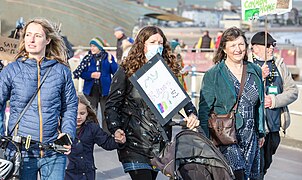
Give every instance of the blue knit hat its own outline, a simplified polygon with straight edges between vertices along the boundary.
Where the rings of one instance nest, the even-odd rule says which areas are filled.
[[[98,47],[99,50],[103,50],[104,44],[103,40],[101,39],[103,38],[97,37],[96,37],[92,39],[91,40],[89,44],[91,45],[92,44]]]

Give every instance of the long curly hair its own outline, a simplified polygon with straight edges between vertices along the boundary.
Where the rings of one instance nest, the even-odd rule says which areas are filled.
[[[48,59],[52,59],[56,60],[60,63],[65,65],[69,67],[68,62],[67,64],[66,48],[64,42],[59,34],[59,32],[55,30],[54,24],[53,24],[49,21],[45,19],[40,18],[36,18],[27,22],[22,31],[19,43],[19,49],[17,54],[15,58],[17,59],[21,57],[25,57],[22,59],[25,60],[28,58],[28,53],[25,48],[25,42],[24,40],[26,31],[29,25],[29,24],[34,23],[39,24],[41,25],[46,36],[46,39],[51,39],[50,43],[46,46],[45,57]]]
[[[227,55],[224,51],[224,50],[226,47],[226,43],[229,41],[233,41],[239,37],[242,36],[245,42],[246,48],[247,50],[248,48],[248,46],[247,39],[244,34],[245,33],[238,28],[236,27],[231,27],[224,31],[221,37],[221,40],[217,51],[213,59],[214,64],[218,64],[221,61],[226,59]],[[246,60],[247,62],[248,58],[247,53],[246,53],[243,60]]]
[[[86,120],[87,123],[88,121],[93,122],[99,124],[96,113],[93,109],[90,102],[88,100],[85,96],[84,94],[78,94],[78,102],[86,106],[88,114]]]
[[[127,77],[129,77],[145,64],[147,61],[144,50],[145,46],[145,42],[149,39],[149,37],[156,34],[160,34],[163,39],[163,49],[162,56],[165,61],[175,75],[175,76],[179,76],[181,67],[179,65],[176,61],[176,57],[172,53],[169,42],[168,42],[166,37],[160,28],[156,26],[146,26],[141,29],[136,37],[136,38],[132,47],[130,50],[128,55],[125,59],[121,64],[121,65],[124,69],[126,73]]]

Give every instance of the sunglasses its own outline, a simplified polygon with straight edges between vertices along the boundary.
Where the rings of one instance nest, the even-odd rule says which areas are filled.
[[[275,47],[276,46],[276,42],[272,42],[274,43],[268,44],[265,46],[268,48],[272,47],[271,46]]]

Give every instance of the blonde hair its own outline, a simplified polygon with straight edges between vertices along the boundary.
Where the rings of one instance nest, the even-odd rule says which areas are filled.
[[[29,25],[29,24],[34,23],[39,24],[41,25],[46,36],[46,39],[50,39],[50,42],[46,47],[45,57],[48,59],[52,59],[56,60],[60,63],[65,65],[69,67],[68,63],[67,62],[66,48],[64,42],[59,34],[59,32],[57,31],[52,23],[46,19],[40,18],[36,18],[32,20],[28,22],[27,22],[22,31],[19,43],[19,49],[15,59],[17,59],[21,57],[24,57],[23,61],[24,59],[25,61],[28,57],[28,53],[25,48],[25,43],[24,39],[26,31]]]

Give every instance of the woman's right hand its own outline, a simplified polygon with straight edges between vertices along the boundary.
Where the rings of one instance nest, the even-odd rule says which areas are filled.
[[[101,73],[99,72],[94,72],[91,74],[91,78],[98,79],[100,78]]]
[[[188,116],[190,117],[187,117],[183,120],[187,122],[187,125],[186,125],[189,129],[193,130],[195,128],[199,126],[200,122],[195,114],[193,114],[193,113]]]
[[[120,129],[117,129],[114,134],[115,141],[118,143],[124,144],[126,141],[126,137],[124,131]]]

